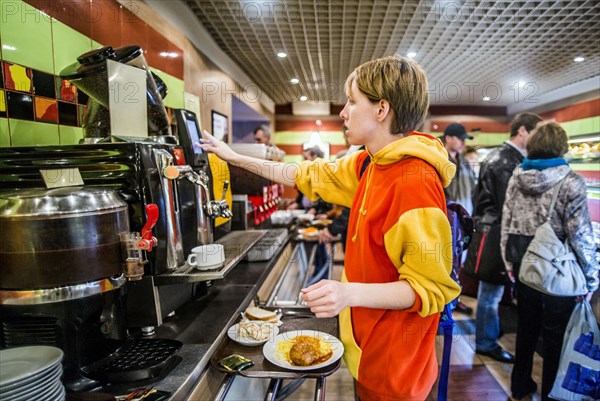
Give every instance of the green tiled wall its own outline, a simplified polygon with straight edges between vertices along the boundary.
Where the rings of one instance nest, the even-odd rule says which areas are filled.
[[[49,145],[56,145],[60,143],[59,138],[59,126],[55,124],[50,124],[14,119],[9,120],[12,146]]]
[[[78,127],[74,127],[62,125],[59,128],[59,141],[61,145],[65,145],[78,144],[79,140],[83,138],[83,132],[82,128]]]
[[[103,45],[78,32],[61,22],[51,18],[23,1],[11,0],[8,9],[4,0],[0,0],[3,4],[2,22],[0,26],[0,60],[24,66],[48,73],[58,75],[62,69],[76,61],[77,56]],[[76,144],[83,136],[82,127],[68,126],[21,120],[13,118],[0,118],[0,147],[15,146]],[[153,71],[163,79],[168,88],[168,94],[164,102],[166,107],[177,108],[184,108],[184,81],[161,71],[153,69]],[[9,12],[14,8],[17,12]]]
[[[56,76],[66,67],[74,63],[78,56],[93,49],[91,39],[81,34],[73,29],[62,23],[54,20],[52,33],[54,46],[54,69]]]
[[[8,127],[8,119],[4,118],[0,118],[0,147],[11,147],[10,138]]]
[[[600,132],[600,116],[596,116],[562,123],[561,124],[569,136],[573,136]]]
[[[53,59],[51,18],[24,2],[14,1],[3,5],[2,23],[0,25],[0,36],[2,47],[2,58],[7,61],[43,71],[49,73],[54,73]],[[11,11],[13,7],[17,8],[15,12]]]
[[[162,79],[166,85],[168,90],[167,96],[163,100],[164,106],[172,108],[184,108],[184,83],[183,81],[172,76],[157,69],[151,68],[151,71],[158,75]]]

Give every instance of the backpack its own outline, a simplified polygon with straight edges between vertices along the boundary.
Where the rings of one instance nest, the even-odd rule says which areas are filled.
[[[451,201],[447,201],[446,206],[447,210],[446,214],[451,228],[452,238],[452,263],[451,278],[460,285],[459,274],[463,252],[468,249],[472,237],[475,230],[474,220],[461,204]],[[458,301],[458,297],[445,305],[440,317],[439,326],[444,336],[444,341],[442,361],[438,386],[438,401],[445,401],[447,398],[447,394],[450,358],[454,321],[452,317],[452,312],[455,308]],[[370,162],[370,157],[367,157],[362,164],[359,175],[360,181]]]

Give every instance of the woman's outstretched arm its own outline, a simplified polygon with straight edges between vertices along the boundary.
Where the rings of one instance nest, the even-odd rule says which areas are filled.
[[[297,172],[299,168],[297,163],[288,163],[265,160],[251,157],[239,154],[234,151],[226,144],[204,131],[200,146],[204,150],[214,153],[220,158],[233,165],[247,170],[274,182],[290,186],[294,186]]]

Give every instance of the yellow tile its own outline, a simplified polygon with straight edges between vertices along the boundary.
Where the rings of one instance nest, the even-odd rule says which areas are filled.
[[[10,78],[14,84],[14,89],[18,91],[30,93],[32,85],[31,76],[27,72],[27,68],[17,64],[11,64],[7,63],[6,65],[8,68],[8,73],[10,74]]]

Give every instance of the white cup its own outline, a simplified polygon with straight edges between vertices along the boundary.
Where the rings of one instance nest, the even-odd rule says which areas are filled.
[[[187,264],[195,267],[199,269],[209,269],[218,267],[225,261],[224,250],[224,246],[221,244],[209,244],[196,247],[192,249],[190,254],[187,259]]]

